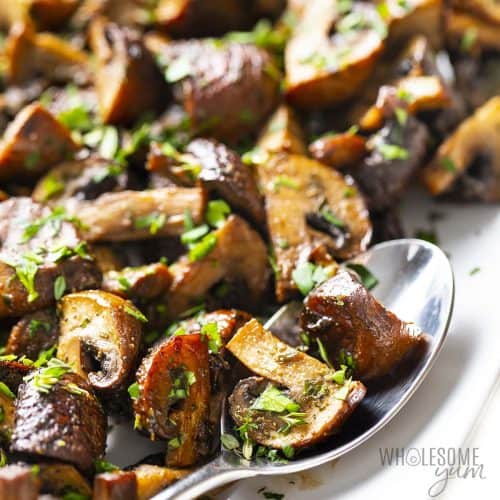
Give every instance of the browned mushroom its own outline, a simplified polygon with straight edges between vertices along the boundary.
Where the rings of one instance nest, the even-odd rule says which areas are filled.
[[[115,471],[111,472],[98,474],[94,479],[93,498],[95,500],[138,500],[137,487],[137,481],[136,474],[131,471]]]
[[[156,65],[152,56],[142,43],[140,36],[132,30],[106,21],[103,17],[93,21],[90,28],[90,43],[97,60],[96,86],[99,99],[99,108],[102,121],[106,123],[117,123],[126,124],[132,122],[148,111],[155,111],[162,107],[168,96],[165,82]]]
[[[473,201],[496,202],[500,201],[500,97],[496,96],[491,99],[477,110],[474,114],[462,122],[456,130],[447,140],[442,143],[430,164],[426,166],[422,172],[422,178],[425,185],[432,195],[444,195],[466,201]]]
[[[87,379],[92,386],[99,390],[115,390],[123,386],[135,365],[140,345],[143,317],[139,310],[130,302],[108,292],[94,290],[79,293],[69,294],[60,301],[60,336],[57,354],[58,358],[72,365],[75,372]]]
[[[478,16],[486,20],[488,20],[494,23],[500,23],[500,7],[495,0],[452,0],[451,4],[460,10],[473,13]]]
[[[50,33],[36,33],[30,23],[17,23],[10,30],[5,49],[6,57],[6,75],[9,82],[13,84],[23,84],[36,77],[43,77],[50,81],[59,82],[76,81],[84,83],[89,79],[88,55],[60,37]]]
[[[13,464],[0,468],[0,497],[3,500],[38,500],[39,488],[39,481],[33,471],[31,466]]]
[[[378,302],[368,290],[349,271],[339,270],[335,276],[317,287],[305,299],[305,309],[301,317],[301,326],[308,332],[320,338],[334,362],[350,365],[357,377],[364,381],[388,374],[413,349],[422,341],[421,331],[415,325],[404,322]],[[353,361],[349,363],[345,362],[349,357]]]
[[[12,329],[5,350],[6,354],[14,354],[18,356],[25,356],[32,360],[36,360],[41,352],[46,350],[57,344],[59,333],[59,320],[54,309],[43,309],[24,316]]]
[[[235,142],[252,132],[256,131],[264,119],[269,115],[277,101],[279,83],[275,76],[276,70],[268,53],[252,45],[232,42],[224,42],[219,46],[211,40],[174,42],[164,45],[158,53],[159,60],[166,68],[166,79],[172,84],[176,101],[182,104],[189,117],[192,129],[213,137],[224,142]]]
[[[201,188],[166,187],[157,189],[142,191],[126,191],[104,194],[92,201],[82,202],[77,205],[77,214],[83,225],[83,235],[87,241],[119,241],[139,239],[157,238],[161,236],[173,236],[180,235],[184,229],[185,212],[189,211],[195,224],[200,224],[204,213],[206,200],[206,191]]]
[[[172,337],[154,348],[143,360],[137,372],[138,394],[134,399],[133,405],[136,418],[136,427],[148,433],[153,440],[157,438],[168,440],[166,461],[168,466],[184,467],[192,465],[207,453],[207,440],[209,436],[207,426],[208,418],[210,387],[207,343],[201,334],[188,334]]]
[[[8,359],[0,360],[0,379],[8,388],[13,394],[17,393],[19,387],[22,383],[24,377],[32,370],[30,363],[23,362],[16,359],[16,356],[8,355]],[[10,359],[12,357],[15,359]]]
[[[147,302],[165,293],[170,287],[173,278],[167,266],[161,262],[137,267],[127,267],[117,271],[109,271],[104,274],[102,289],[117,295],[127,298],[136,299],[142,302]]]
[[[306,3],[301,19],[292,34],[285,53],[287,96],[292,103],[305,108],[314,108],[336,104],[344,101],[356,94],[362,85],[369,77],[383,49],[383,40],[386,34],[386,25],[373,4],[355,1],[346,12],[338,3],[327,0]]]
[[[268,225],[278,271],[276,292],[279,302],[284,301],[298,290],[292,278],[292,273],[298,265],[312,259],[314,252],[321,247],[328,249],[335,257],[348,258],[364,250],[368,245],[371,234],[371,227],[366,207],[351,178],[346,177],[318,162],[299,155],[277,155],[258,167],[259,180],[265,195]]]
[[[309,150],[312,156],[319,161],[337,169],[342,169],[357,164],[367,153],[366,140],[363,136],[349,132],[334,134],[328,134],[317,139],[309,146]]]
[[[248,369],[261,376],[241,380],[237,385],[229,400],[231,415],[238,427],[249,420],[255,424],[248,426],[248,437],[257,443],[279,449],[291,446],[296,449],[310,446],[338,430],[362,400],[366,391],[365,387],[359,382],[348,380],[316,359],[287,345],[267,331],[263,327],[257,320],[253,319],[240,329],[226,346]],[[279,404],[266,404],[267,397],[279,400]],[[296,423],[290,423],[295,417]]]
[[[19,316],[49,306],[65,292],[96,288],[100,286],[102,276],[96,264],[86,250],[85,243],[80,239],[75,224],[79,222],[62,211],[53,211],[26,198],[12,198],[0,204],[0,240],[1,244],[0,259],[0,295],[4,298],[0,302],[0,317]]]
[[[15,395],[12,391],[9,386],[5,384],[5,381],[2,381],[2,390],[0,393],[0,444],[9,444],[14,425],[15,419],[15,407],[14,405]]]
[[[244,220],[237,216],[231,215],[222,227],[208,234],[202,242],[204,250],[208,250],[204,255],[196,256],[185,256],[169,267],[174,277],[172,286],[165,299],[168,311],[168,316],[173,319],[190,308],[199,304],[200,298],[205,296],[212,287],[223,280],[235,282],[244,287],[249,293],[244,297],[247,306],[261,302],[269,280],[269,270],[266,246],[257,232],[252,229]]]
[[[13,452],[56,459],[76,465],[81,471],[90,471],[94,461],[102,455],[105,449],[106,423],[105,415],[90,386],[79,376],[70,372],[70,366],[49,361],[48,365],[33,372],[28,380],[20,386],[16,404],[15,425],[10,448]]]
[[[57,121],[54,116],[38,103],[29,105],[19,112],[14,121],[9,124],[0,143],[0,179],[5,180],[15,179],[21,181],[39,176],[55,164],[71,157],[77,147],[70,134],[69,130]]]
[[[147,465],[143,464],[133,469],[136,476],[138,500],[148,500],[167,486],[189,474],[189,469],[173,469],[152,465]]]
[[[88,481],[73,465],[55,462],[53,463],[44,463],[38,464],[37,476],[40,481],[41,485],[40,489],[42,493],[58,496],[70,493],[78,494],[90,498],[92,490]]]

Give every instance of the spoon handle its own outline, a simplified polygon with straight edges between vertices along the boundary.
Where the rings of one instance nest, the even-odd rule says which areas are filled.
[[[154,496],[152,500],[192,500],[218,487],[239,479],[251,477],[257,475],[254,470],[230,466],[218,456],[207,464],[191,473],[186,477],[178,481],[161,492]]]

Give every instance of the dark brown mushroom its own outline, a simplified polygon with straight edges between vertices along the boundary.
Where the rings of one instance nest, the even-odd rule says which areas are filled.
[[[299,155],[277,155],[258,167],[259,180],[265,195],[268,226],[278,270],[276,295],[279,301],[285,301],[295,293],[297,288],[292,278],[292,273],[299,264],[313,259],[314,252],[321,248],[328,249],[335,257],[348,258],[364,250],[370,241],[371,227],[366,207],[351,177],[344,177],[339,173],[318,162]]]
[[[7,386],[10,392],[4,391],[0,393],[0,445],[7,444],[11,441],[10,440],[14,426],[15,420],[15,403],[14,405],[15,396],[7,384]],[[1,382],[5,385],[5,380]]]
[[[0,204],[0,295],[4,298],[0,302],[0,317],[19,316],[50,306],[62,293],[67,292],[100,287],[102,276],[92,257],[88,254],[75,226],[76,220],[59,211],[55,212],[26,198],[12,198]],[[58,279],[58,291],[54,288]]]
[[[334,363],[345,363],[346,358],[351,357],[355,375],[364,381],[390,373],[404,357],[422,341],[421,331],[414,325],[403,321],[384,307],[349,271],[339,270],[335,276],[315,288],[305,299],[305,309],[301,317],[301,326],[309,333],[320,338]]]
[[[114,123],[127,124],[132,122],[149,111],[155,111],[162,107],[168,97],[166,84],[152,56],[143,44],[139,34],[129,28],[121,27],[114,23],[107,22],[103,17],[93,21],[90,27],[90,44],[97,60],[96,86],[99,100],[99,109],[102,121],[106,123]]]
[[[41,493],[57,496],[63,496],[68,493],[78,494],[90,498],[92,491],[91,487],[87,479],[72,465],[55,462],[53,463],[44,463],[38,464],[38,471],[37,476],[41,484]]]
[[[328,134],[317,139],[309,146],[309,150],[313,158],[334,168],[338,169],[342,169],[347,167],[356,165],[367,154],[366,139],[362,136],[355,133],[346,132],[337,134]]]
[[[15,425],[10,448],[13,452],[56,459],[73,464],[83,471],[89,471],[95,460],[104,454],[106,433],[106,420],[105,415],[89,384],[83,378],[65,369],[66,373],[55,378],[56,382],[52,385],[53,365],[48,365],[33,373],[33,378],[20,386],[16,404]],[[51,379],[50,386],[45,385],[47,378]]]
[[[3,500],[38,500],[39,488],[39,481],[33,471],[31,466],[13,464],[0,468],[0,497]]]
[[[0,379],[9,389],[13,394],[17,393],[19,387],[22,383],[24,378],[32,369],[30,365],[14,359],[6,359],[4,360],[0,360]]]
[[[453,134],[445,141],[441,145],[431,163],[422,170],[422,178],[425,185],[432,195],[441,195],[458,200],[469,201],[500,202],[500,97],[494,97],[482,106],[471,116],[462,122]]]
[[[235,388],[229,400],[231,415],[238,427],[249,419],[257,425],[249,426],[248,437],[259,444],[279,449],[292,446],[296,449],[310,446],[323,439],[340,428],[364,397],[366,390],[362,383],[345,379],[335,381],[334,370],[312,357],[287,345],[267,331],[257,320],[253,319],[241,328],[226,346],[248,369],[261,376],[241,380]],[[277,397],[282,398],[282,408],[274,406],[270,409],[265,404],[259,405],[258,398],[265,391],[271,391]],[[293,425],[287,425],[287,417],[299,417],[300,421]]]
[[[17,115],[14,121],[9,124],[0,143],[0,179],[22,181],[38,177],[52,166],[71,157],[77,148],[77,146],[71,137],[69,130],[65,127],[48,111],[37,102],[24,108]]]
[[[262,121],[270,114],[277,101],[279,84],[274,74],[276,70],[268,53],[252,45],[226,42],[219,46],[211,40],[197,41],[199,40],[174,42],[164,45],[158,53],[159,60],[166,68],[166,79],[173,84],[175,100],[182,104],[189,117],[191,126],[194,131],[208,135],[224,142],[234,143],[248,134],[257,130]]]
[[[131,471],[116,471],[114,472],[102,473],[97,475],[94,479],[93,498],[95,500],[138,500],[137,487],[137,481],[136,474]]]
[[[87,379],[95,389],[111,391],[121,388],[127,381],[135,365],[140,346],[142,329],[141,322],[143,317],[139,310],[130,302],[108,292],[94,290],[66,295],[60,302],[59,310],[60,318],[60,335],[57,354],[58,358],[70,364],[77,373]]]
[[[18,356],[25,356],[32,360],[36,360],[41,352],[46,350],[56,345],[59,335],[59,320],[54,309],[43,309],[24,316],[11,330],[5,350],[5,354],[14,354]]]
[[[210,390],[208,347],[204,337],[200,334],[188,334],[172,337],[155,347],[143,360],[137,372],[137,378],[139,393],[133,403],[137,427],[150,435],[151,439],[168,439],[166,462],[168,466],[183,467],[191,466],[207,453],[207,442],[209,435],[207,428]]]

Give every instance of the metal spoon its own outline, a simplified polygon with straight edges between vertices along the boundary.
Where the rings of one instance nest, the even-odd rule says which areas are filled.
[[[369,386],[367,395],[342,431],[319,448],[300,458],[285,464],[278,464],[259,459],[249,462],[230,451],[222,449],[220,454],[210,462],[155,496],[153,500],[189,500],[232,481],[253,476],[292,473],[315,467],[342,456],[357,447],[385,426],[403,407],[429,372],[440,351],[447,332],[453,307],[454,289],[453,274],[450,263],[445,254],[436,246],[424,241],[415,239],[400,239],[376,245],[353,261],[365,265],[380,281],[372,292],[385,306],[406,321],[412,321],[428,335],[427,346],[406,370],[390,382],[373,390]],[[294,302],[283,307],[267,322],[266,327],[276,332],[290,327],[297,319],[301,304]],[[230,418],[222,417],[222,433],[232,433]]]

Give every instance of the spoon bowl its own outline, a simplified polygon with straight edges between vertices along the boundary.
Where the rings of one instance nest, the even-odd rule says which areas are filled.
[[[378,278],[379,284],[371,291],[379,301],[405,321],[414,323],[425,332],[427,342],[391,376],[368,388],[367,395],[339,434],[295,460],[285,464],[268,462],[264,459],[248,461],[230,451],[222,449],[220,454],[210,462],[155,496],[153,500],[190,500],[231,481],[258,475],[284,474],[310,469],[342,456],[363,443],[386,425],[403,407],[429,372],[441,349],[450,323],[454,297],[454,285],[453,274],[449,260],[437,246],[422,240],[412,239],[401,239],[375,245],[369,251],[358,256],[352,262],[363,264]],[[279,309],[265,326],[277,335],[294,327],[301,309],[301,303],[293,302]],[[222,433],[232,432],[230,420],[223,411]]]

